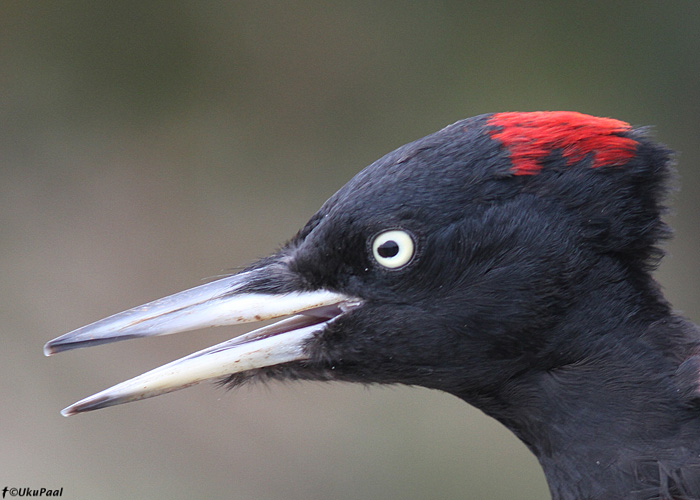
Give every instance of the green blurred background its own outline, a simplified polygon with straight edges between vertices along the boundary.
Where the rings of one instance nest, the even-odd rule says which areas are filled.
[[[700,1],[473,2],[291,2],[79,1],[31,2],[8,0],[0,3],[0,250],[2,341],[0,360],[0,486],[64,487],[64,498],[405,499],[547,499],[547,488],[536,460],[506,429],[453,397],[423,389],[311,383],[252,385],[229,393],[206,384],[159,398],[66,419],[57,412],[67,404],[155,366],[244,331],[229,327],[42,357],[44,341],[101,317],[193,285],[271,252],[297,230],[322,202],[361,168],[392,149],[464,117],[492,111],[570,109],[654,127],[655,136],[678,152],[681,190],[674,197],[676,239],[668,245],[669,254],[657,274],[675,306],[698,322],[700,145]]]

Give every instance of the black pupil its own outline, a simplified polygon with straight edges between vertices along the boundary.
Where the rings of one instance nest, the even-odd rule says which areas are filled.
[[[389,258],[394,257],[398,254],[399,250],[399,246],[394,240],[390,240],[384,243],[379,246],[377,250],[379,255],[384,258]]]

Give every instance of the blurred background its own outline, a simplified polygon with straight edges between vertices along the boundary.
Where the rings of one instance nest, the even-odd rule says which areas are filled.
[[[158,398],[66,419],[58,411],[76,400],[156,366],[244,331],[226,328],[111,345],[44,358],[41,346],[49,339],[110,314],[194,285],[266,255],[292,235],[324,200],[364,166],[393,149],[462,118],[491,111],[574,110],[652,126],[658,139],[678,151],[680,186],[670,220],[677,234],[657,275],[676,308],[700,322],[698,287],[700,276],[700,3],[696,1],[578,2],[349,2],[25,1],[4,0],[0,7],[0,271],[2,277],[0,379],[0,486],[64,488],[63,498],[403,499],[548,499],[547,485],[534,457],[501,425],[453,397],[424,389],[312,383],[255,385],[228,392],[206,384]]]

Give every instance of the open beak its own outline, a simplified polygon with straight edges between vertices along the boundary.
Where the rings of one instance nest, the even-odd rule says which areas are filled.
[[[43,349],[47,356],[67,350],[134,338],[169,334],[213,326],[228,325],[259,321],[286,316],[290,317],[171,362],[77,402],[60,412],[66,416],[155,396],[190,386],[203,381],[259,368],[308,359],[305,347],[312,338],[338,316],[358,306],[360,301],[342,294],[322,289],[311,291],[290,291],[288,271],[281,272],[279,261],[171,295],[111,316],[75,330],[48,342]]]

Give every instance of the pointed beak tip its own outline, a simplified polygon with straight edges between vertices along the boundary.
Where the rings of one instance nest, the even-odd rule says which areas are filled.
[[[68,417],[79,414],[108,407],[124,401],[117,397],[111,397],[100,394],[96,394],[72,404],[59,412],[65,417]]]
[[[56,351],[53,347],[51,342],[47,342],[43,347],[43,351],[44,355],[48,357],[56,353]]]
[[[80,344],[70,343],[66,343],[60,340],[64,337],[59,337],[46,343],[43,348],[44,355],[48,357],[65,351],[73,349],[80,346]]]
[[[49,341],[43,347],[44,356],[50,356],[69,350],[129,339],[169,334],[212,326],[237,324],[291,316],[243,335],[189,355],[157,368],[66,407],[60,412],[65,417],[135,400],[148,398],[187,387],[201,381],[221,377],[240,372],[305,359],[305,342],[322,329],[334,318],[361,304],[358,299],[325,289],[282,293],[243,291],[239,289],[250,279],[249,272],[180,292],[108,317]]]

